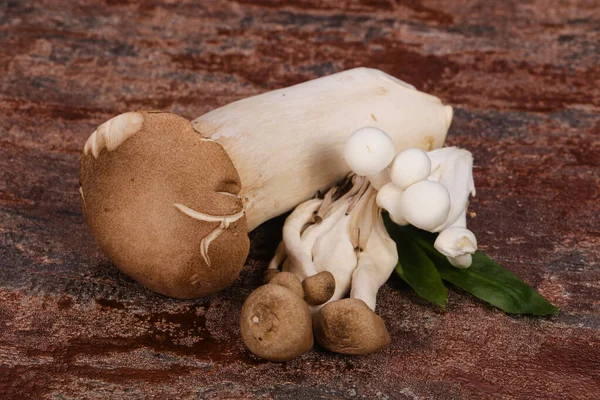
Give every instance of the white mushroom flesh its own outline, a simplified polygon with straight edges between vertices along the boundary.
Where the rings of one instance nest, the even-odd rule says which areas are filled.
[[[227,152],[239,173],[242,184],[240,195],[244,202],[249,232],[263,222],[294,208],[297,204],[310,198],[318,191],[333,186],[345,176],[349,170],[344,158],[344,144],[350,133],[366,126],[381,129],[391,137],[395,152],[411,147],[432,150],[442,146],[452,119],[452,108],[443,104],[438,98],[416,90],[407,84],[376,69],[356,68],[293,86],[265,93],[229,104],[206,114],[193,121],[195,129],[204,136],[221,144]],[[376,187],[384,184],[373,182]]]
[[[446,256],[451,264],[460,268],[468,268],[472,262],[472,255],[477,249],[477,243],[475,235],[470,230],[460,227],[455,226],[444,229],[435,240],[434,246],[440,253]]]

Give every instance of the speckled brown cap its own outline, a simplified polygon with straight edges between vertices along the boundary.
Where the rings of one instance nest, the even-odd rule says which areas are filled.
[[[322,271],[315,275],[305,278],[302,284],[305,295],[305,299],[309,305],[313,306],[322,304],[328,301],[333,295],[335,291],[335,277],[328,271]]]
[[[367,354],[377,351],[390,343],[390,337],[382,319],[361,300],[348,298],[329,303],[323,306],[314,316],[314,332],[317,342],[326,349],[338,353],[356,355]]]
[[[281,272],[273,276],[274,277],[268,283],[278,285],[285,287],[289,289],[301,298],[304,298],[305,296],[302,283],[297,276],[292,273],[288,272]]]
[[[246,300],[241,311],[240,324],[242,339],[251,352],[262,358],[273,361],[287,361],[297,357],[312,348],[314,342],[311,316],[309,308],[305,301],[295,293],[283,286],[272,284],[268,284],[260,287],[250,294]]]
[[[237,172],[226,151],[219,144],[203,138],[195,131],[188,120],[168,112],[141,111],[119,115],[98,128],[86,143],[80,169],[81,194],[86,220],[92,234],[102,250],[120,270],[154,291],[177,298],[191,298],[210,295],[223,289],[236,279],[248,254],[249,242],[242,203],[238,195],[242,185]]]

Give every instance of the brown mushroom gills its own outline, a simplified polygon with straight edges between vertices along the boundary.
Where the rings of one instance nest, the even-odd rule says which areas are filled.
[[[308,304],[293,292],[285,287],[272,284],[267,284],[256,289],[246,300],[242,308],[240,322],[241,335],[244,342],[250,351],[257,356],[267,360],[283,362],[293,359],[307,351],[313,346],[313,333],[311,317]]]
[[[326,303],[333,295],[335,291],[335,277],[328,271],[322,271],[315,275],[305,278],[302,284],[304,291],[305,299],[308,304],[314,306]]]
[[[217,143],[204,139],[194,129],[188,120],[168,112],[141,111],[121,115],[102,125],[89,140],[95,146],[90,153],[88,143],[81,162],[80,179],[82,200],[86,219],[91,232],[101,249],[121,271],[156,292],[179,298],[191,298],[210,295],[223,289],[235,280],[244,264],[249,248],[246,221],[241,200],[238,196],[241,186],[239,175],[225,150]],[[128,120],[123,117],[132,114],[137,125],[127,127]],[[203,220],[207,215],[219,217],[212,221]]]
[[[362,300],[348,298],[329,303],[321,308],[314,317],[314,334],[317,341],[321,346],[328,350],[339,353],[353,355],[360,355],[376,352],[390,343],[390,338],[384,321],[367,306]]]

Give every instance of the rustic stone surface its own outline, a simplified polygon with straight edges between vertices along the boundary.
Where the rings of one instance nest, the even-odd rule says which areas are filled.
[[[6,1],[0,2],[0,328],[0,398],[314,398],[365,399],[600,398],[600,57],[599,40],[600,12],[595,1],[538,1],[344,0],[336,2],[313,0],[163,1]],[[455,289],[444,313],[420,300],[394,278],[381,291],[378,311],[387,324],[393,343],[379,353],[361,357],[342,356],[315,349],[287,364],[264,363],[246,352],[236,322],[244,299],[261,281],[262,271],[275,247],[282,220],[271,221],[253,233],[251,255],[240,278],[232,287],[206,300],[182,301],[155,295],[118,272],[99,252],[83,222],[77,188],[80,150],[94,127],[120,112],[137,109],[166,109],[190,118],[239,98],[359,65],[378,67],[436,95],[457,108],[448,141],[474,152],[478,193],[471,206],[476,215],[470,222],[482,248],[562,308],[560,316],[549,318],[510,317]]]

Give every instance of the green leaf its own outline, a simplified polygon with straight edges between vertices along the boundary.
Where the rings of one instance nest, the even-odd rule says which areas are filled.
[[[398,263],[395,269],[396,273],[408,284],[412,287],[419,296],[444,308],[446,303],[448,292],[442,281],[440,276],[433,263],[426,253],[418,246],[413,237],[408,235],[395,224],[385,214],[384,218],[385,224],[389,234],[396,243],[399,259]]]
[[[559,309],[549,302],[531,287],[515,275],[479,251],[474,254],[472,265],[466,269],[460,269],[452,266],[445,257],[432,246],[437,235],[419,230],[413,227],[404,228],[405,233],[416,238],[416,243],[421,247],[434,263],[442,279],[455,285],[510,314],[555,315],[559,314]]]

